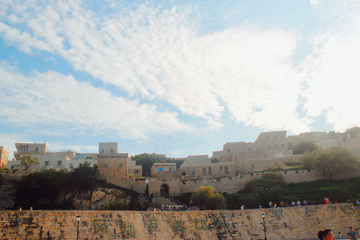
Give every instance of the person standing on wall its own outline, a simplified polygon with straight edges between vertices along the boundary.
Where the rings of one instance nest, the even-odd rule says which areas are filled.
[[[348,235],[350,240],[358,240],[358,236],[357,236],[356,232],[355,232],[353,227],[350,227],[350,230],[347,235]]]

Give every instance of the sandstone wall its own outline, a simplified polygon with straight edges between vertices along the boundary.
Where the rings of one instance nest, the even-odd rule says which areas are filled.
[[[192,240],[233,239],[242,240],[249,239],[253,240],[263,238],[264,236],[261,213],[265,213],[265,223],[268,239],[297,239],[316,238],[316,234],[319,229],[330,228],[335,232],[347,232],[350,225],[358,229],[359,225],[353,204],[336,204],[332,205],[324,205],[269,209],[260,209],[233,211],[166,212],[105,211],[0,211],[0,239],[76,239],[77,233],[77,226],[76,215],[82,216],[79,226],[79,239],[139,239],[143,240],[150,239],[183,239]]]

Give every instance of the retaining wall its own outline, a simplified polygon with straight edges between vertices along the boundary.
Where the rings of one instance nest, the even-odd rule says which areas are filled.
[[[76,215],[82,216],[79,226],[79,239],[176,239],[199,240],[204,239],[208,240],[217,239],[260,239],[264,237],[262,213],[266,214],[265,221],[268,239],[297,239],[316,238],[316,234],[319,229],[330,228],[335,232],[346,233],[350,225],[358,229],[359,225],[355,207],[351,204],[335,204],[331,205],[323,205],[268,209],[258,209],[231,211],[167,212],[106,211],[0,211],[0,239],[76,239],[77,233],[77,226]]]

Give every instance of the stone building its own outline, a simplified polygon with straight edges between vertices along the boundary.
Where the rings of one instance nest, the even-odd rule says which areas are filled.
[[[92,165],[97,163],[98,155],[97,153],[77,153],[71,150],[59,152],[51,152],[47,151],[46,143],[15,143],[17,151],[14,152],[15,161],[7,161],[8,168],[12,170],[16,169],[20,169],[21,162],[21,158],[25,155],[29,155],[33,158],[38,158],[40,163],[41,164],[36,165],[32,165],[30,170],[34,169],[37,170],[54,168],[52,169],[70,171],[74,168],[76,168],[82,163],[88,162]]]
[[[8,168],[7,167],[7,165],[9,154],[6,150],[4,146],[0,146],[0,169]]]
[[[176,163],[154,163],[154,164],[151,168],[151,177],[156,177],[159,172],[172,172],[177,171],[176,167]]]

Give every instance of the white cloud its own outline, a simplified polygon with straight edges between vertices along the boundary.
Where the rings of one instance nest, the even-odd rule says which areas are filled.
[[[49,71],[42,74],[34,71],[31,76],[24,76],[18,72],[17,68],[12,67],[3,61],[0,65],[0,103],[2,107],[0,110],[0,122],[4,124],[11,124],[21,126],[32,126],[35,124],[41,124],[45,126],[59,126],[60,131],[65,131],[67,127],[66,123],[81,129],[86,129],[93,130],[94,133],[102,133],[113,132],[125,139],[127,138],[136,139],[147,138],[149,133],[165,133],[180,131],[190,131],[191,128],[177,120],[177,114],[173,112],[159,112],[154,104],[141,104],[137,101],[132,100],[128,100],[122,97],[115,97],[105,90],[94,88],[88,83],[75,81],[72,76],[66,76],[53,71]]]
[[[299,76],[289,61],[295,50],[298,37],[294,33],[271,29],[266,31],[255,27],[243,27],[231,28],[221,32],[199,36],[197,32],[196,12],[179,6],[174,10],[160,10],[148,4],[139,5],[135,10],[122,7],[117,15],[101,17],[85,9],[76,1],[61,1],[44,6],[23,5],[15,8],[11,17],[5,9],[0,15],[10,23],[10,18],[27,26],[23,28],[3,23],[0,27],[0,33],[8,43],[18,46],[20,50],[28,52],[36,50],[46,51],[62,56],[78,70],[85,71],[106,84],[111,84],[120,88],[139,100],[156,101],[165,101],[176,107],[184,115],[199,117],[206,120],[209,129],[216,129],[222,126],[221,115],[226,106],[236,121],[268,130],[287,129],[294,133],[308,131],[309,118],[299,119],[296,112],[298,98],[301,93]],[[57,123],[70,122],[77,126],[76,122],[57,115],[57,119],[52,118],[54,110],[50,113],[42,112],[48,121]],[[154,104],[138,106],[141,111],[148,113],[157,109]],[[96,127],[104,120],[112,127],[117,124],[109,119],[102,119],[98,116],[93,117],[98,119]],[[146,115],[127,120],[131,122],[155,117]],[[52,92],[51,101],[55,101],[55,97],[62,99],[58,92]],[[91,127],[95,124],[80,120],[81,124]],[[75,83],[71,77],[66,77],[73,84],[82,86],[82,83]],[[171,115],[174,123],[177,117],[172,113],[161,113]],[[68,101],[58,102],[57,109]],[[53,75],[58,77],[56,73],[47,73],[40,76]],[[71,106],[72,113],[80,110]],[[81,118],[81,114],[75,114],[74,119]],[[116,105],[123,104],[120,97]],[[177,123],[176,129],[183,128]],[[81,96],[73,96],[80,100]],[[27,101],[26,96],[21,99]]]
[[[311,5],[316,5],[314,6],[318,5],[319,1],[320,0],[310,0]]]
[[[58,143],[46,143],[47,145],[47,150],[51,152],[56,152],[69,150],[74,151],[80,153],[98,153],[98,145],[96,146],[90,146],[72,145],[65,145]]]
[[[360,32],[358,28],[360,21],[359,14],[355,14],[351,16],[351,21],[342,27],[342,31],[336,34],[318,35],[314,37],[314,54],[310,56],[302,63],[301,67],[304,73],[307,87],[304,93],[307,100],[304,107],[307,111],[308,117],[313,118],[325,113],[328,124],[333,124],[336,131],[343,131],[352,126],[360,126],[360,113],[357,109],[360,101],[360,96],[358,92],[360,85],[360,71],[359,67],[360,57]],[[358,5],[355,12],[359,13],[359,6]]]
[[[6,151],[9,153],[9,160],[12,160],[14,157],[14,151],[16,151],[15,143],[28,142],[32,142],[27,139],[28,138],[23,138],[25,137],[18,134],[12,134],[0,133],[0,146],[4,146]]]

